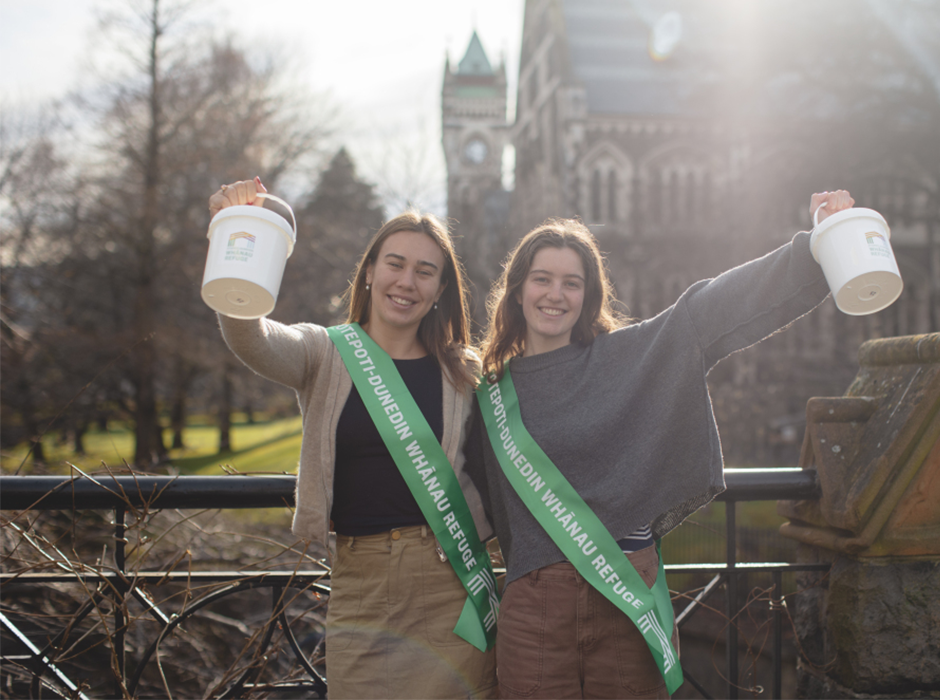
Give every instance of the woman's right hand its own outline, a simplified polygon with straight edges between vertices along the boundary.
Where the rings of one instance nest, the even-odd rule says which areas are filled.
[[[855,203],[855,201],[847,190],[838,190],[833,192],[816,193],[811,196],[810,211],[811,220],[815,217],[818,210],[818,222],[820,223],[828,217],[840,211],[853,207]]]
[[[256,196],[260,193],[266,193],[267,191],[261,182],[259,177],[255,177],[253,180],[239,181],[230,184],[224,185],[210,197],[208,203],[210,215],[214,217],[217,213],[226,207],[240,205],[248,205],[263,206],[263,198]]]

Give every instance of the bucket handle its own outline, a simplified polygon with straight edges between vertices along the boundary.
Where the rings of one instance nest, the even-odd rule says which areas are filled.
[[[272,194],[261,192],[256,193],[256,198],[267,199],[273,200],[286,208],[290,214],[292,222],[294,236],[294,240],[296,241],[297,231],[297,225],[294,213],[290,205],[282,199]]]
[[[823,208],[828,204],[828,200],[822,203],[818,206],[814,212],[813,218],[814,228],[818,228],[819,224],[818,218],[818,214],[819,210]]]

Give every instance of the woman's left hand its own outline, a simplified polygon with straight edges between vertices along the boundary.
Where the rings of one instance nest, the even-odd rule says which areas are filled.
[[[829,216],[838,212],[853,207],[855,202],[847,190],[838,190],[833,192],[816,193],[811,196],[810,211],[811,219],[819,209],[818,223],[820,223]]]

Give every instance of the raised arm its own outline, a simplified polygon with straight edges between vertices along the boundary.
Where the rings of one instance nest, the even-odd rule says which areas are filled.
[[[250,320],[233,319],[220,314],[218,317],[224,340],[231,350],[244,364],[263,377],[295,389],[300,389],[322,360],[324,349],[330,345],[325,329],[311,324],[286,325],[266,318]]]
[[[810,252],[810,233],[800,232],[788,244],[762,257],[732,269],[713,279],[695,283],[680,299],[677,311],[684,305],[690,316],[709,368],[731,353],[749,346],[785,327],[820,304],[829,293],[822,271]],[[851,207],[855,202],[846,190],[812,194],[810,205],[811,214],[824,205],[819,214],[820,221],[837,212]]]
[[[311,370],[315,368],[320,359],[325,335],[319,327],[306,324],[288,326],[265,318],[250,320],[233,319],[220,314],[219,321],[225,341],[234,354],[251,369],[262,376],[295,389],[300,388]],[[251,180],[244,180],[221,186],[209,199],[209,209],[212,216],[228,206],[245,205],[261,206],[264,200],[258,195],[267,191],[258,177]]]

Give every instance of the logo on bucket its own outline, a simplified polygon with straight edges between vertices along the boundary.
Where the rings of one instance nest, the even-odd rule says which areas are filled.
[[[252,258],[256,237],[246,232],[238,232],[230,234],[224,259],[226,263],[232,261],[246,262]]]
[[[881,233],[870,231],[865,234],[868,245],[869,253],[874,257],[891,258],[891,252],[886,239]]]

